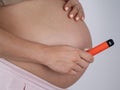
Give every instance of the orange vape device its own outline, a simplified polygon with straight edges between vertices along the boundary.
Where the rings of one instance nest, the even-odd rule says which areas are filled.
[[[101,52],[110,47],[114,45],[114,41],[111,39],[110,39],[106,41],[93,48],[89,50],[86,51],[88,52],[92,55],[94,56],[95,55]]]

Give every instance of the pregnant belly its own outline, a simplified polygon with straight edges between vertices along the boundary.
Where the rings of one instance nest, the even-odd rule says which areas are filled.
[[[63,11],[64,0],[28,0],[18,4],[2,8],[1,10],[0,8],[0,25],[8,31],[19,37],[32,41],[49,45],[68,45],[82,49],[91,47],[91,38],[88,30],[84,22],[81,21],[77,22],[73,21],[75,20],[71,20],[67,17],[68,13]],[[61,74],[57,73],[42,65],[35,64],[31,63],[21,62],[14,61],[16,60],[9,59],[9,61],[26,70],[38,76],[55,85],[60,87],[65,88],[71,85],[77,81],[80,78],[84,71],[83,72],[79,72],[76,76],[71,75]]]

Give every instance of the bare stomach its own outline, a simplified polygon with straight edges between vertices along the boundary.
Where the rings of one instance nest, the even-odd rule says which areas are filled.
[[[68,45],[82,49],[91,47],[91,38],[88,30],[84,22],[81,21],[77,22],[73,21],[75,20],[71,20],[67,17],[68,13],[68,12],[63,11],[64,0],[28,0],[18,4],[6,7],[0,9],[0,25],[6,30],[15,35],[28,40],[32,41],[49,45]],[[79,73],[76,75],[75,76],[66,74],[61,74],[57,73],[42,65],[20,61],[17,59],[18,60],[9,59],[9,61],[16,65],[20,67],[49,82],[57,86],[62,88],[66,88],[70,86],[76,82],[81,76],[84,72],[84,71]]]

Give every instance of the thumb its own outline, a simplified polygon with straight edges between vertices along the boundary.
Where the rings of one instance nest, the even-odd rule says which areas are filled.
[[[91,48],[84,48],[86,49],[82,49],[85,51],[89,50]]]

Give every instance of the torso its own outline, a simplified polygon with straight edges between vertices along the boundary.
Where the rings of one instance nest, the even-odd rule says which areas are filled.
[[[22,38],[36,42],[45,44],[50,45],[68,45],[82,49],[91,47],[91,38],[88,30],[84,22],[80,21],[76,22],[75,21],[70,19],[67,17],[68,13],[63,10],[63,5],[65,4],[64,0],[28,0],[18,4],[2,8],[0,11],[0,25],[6,29],[8,31]],[[64,74],[61,74],[57,73],[42,65],[34,64],[35,63],[20,62],[13,60],[8,60],[11,62],[24,69],[53,84],[59,87],[65,88],[71,85],[78,80],[84,71],[82,73],[78,73],[76,76]]]

